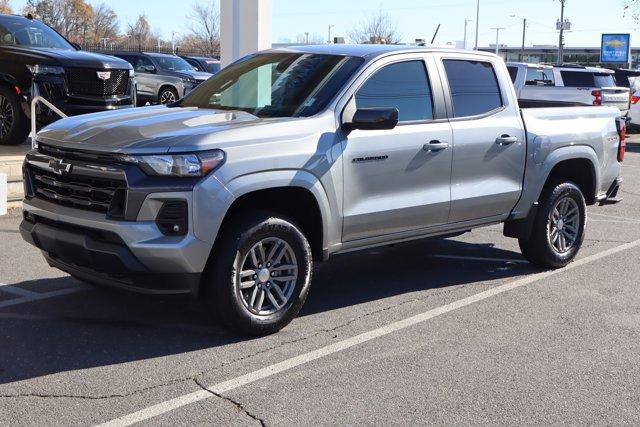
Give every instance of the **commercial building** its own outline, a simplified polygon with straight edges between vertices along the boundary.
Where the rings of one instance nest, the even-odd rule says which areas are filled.
[[[513,62],[544,63],[550,63],[555,64],[557,60],[558,48],[552,45],[536,45],[525,47],[523,56],[521,47],[503,46],[499,46],[499,53],[506,61]],[[600,63],[600,47],[564,47],[564,62],[592,66],[601,65],[610,68],[627,68],[627,64],[604,64]],[[640,47],[634,48],[632,47],[631,52],[633,68],[637,68],[640,63]],[[480,51],[495,52],[495,44],[488,47],[480,47]]]

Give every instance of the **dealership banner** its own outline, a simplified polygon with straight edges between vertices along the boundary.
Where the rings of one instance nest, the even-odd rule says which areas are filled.
[[[630,34],[602,34],[600,62],[605,63],[628,63],[630,58]]]

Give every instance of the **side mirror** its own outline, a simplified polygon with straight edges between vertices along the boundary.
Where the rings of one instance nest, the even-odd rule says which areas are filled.
[[[352,119],[348,122],[343,123],[343,128],[348,131],[356,129],[365,130],[389,130],[395,128],[399,120],[399,112],[397,108],[360,108],[355,111]]]
[[[155,66],[151,65],[147,65],[142,67],[144,72],[152,73],[156,73],[156,69]]]

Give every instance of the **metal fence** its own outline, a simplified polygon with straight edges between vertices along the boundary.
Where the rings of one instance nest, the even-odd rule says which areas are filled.
[[[171,46],[148,46],[135,44],[131,45],[112,44],[106,44],[108,45],[100,44],[82,44],[82,49],[93,52],[109,53],[110,52],[154,52],[168,54],[203,56],[211,56],[199,50],[193,50],[183,49],[178,46],[174,52]]]

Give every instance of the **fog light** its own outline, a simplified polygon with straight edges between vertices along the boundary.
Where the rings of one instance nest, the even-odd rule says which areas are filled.
[[[188,207],[186,201],[166,201],[162,206],[155,220],[156,224],[162,233],[166,235],[183,235],[187,234],[188,228]]]

